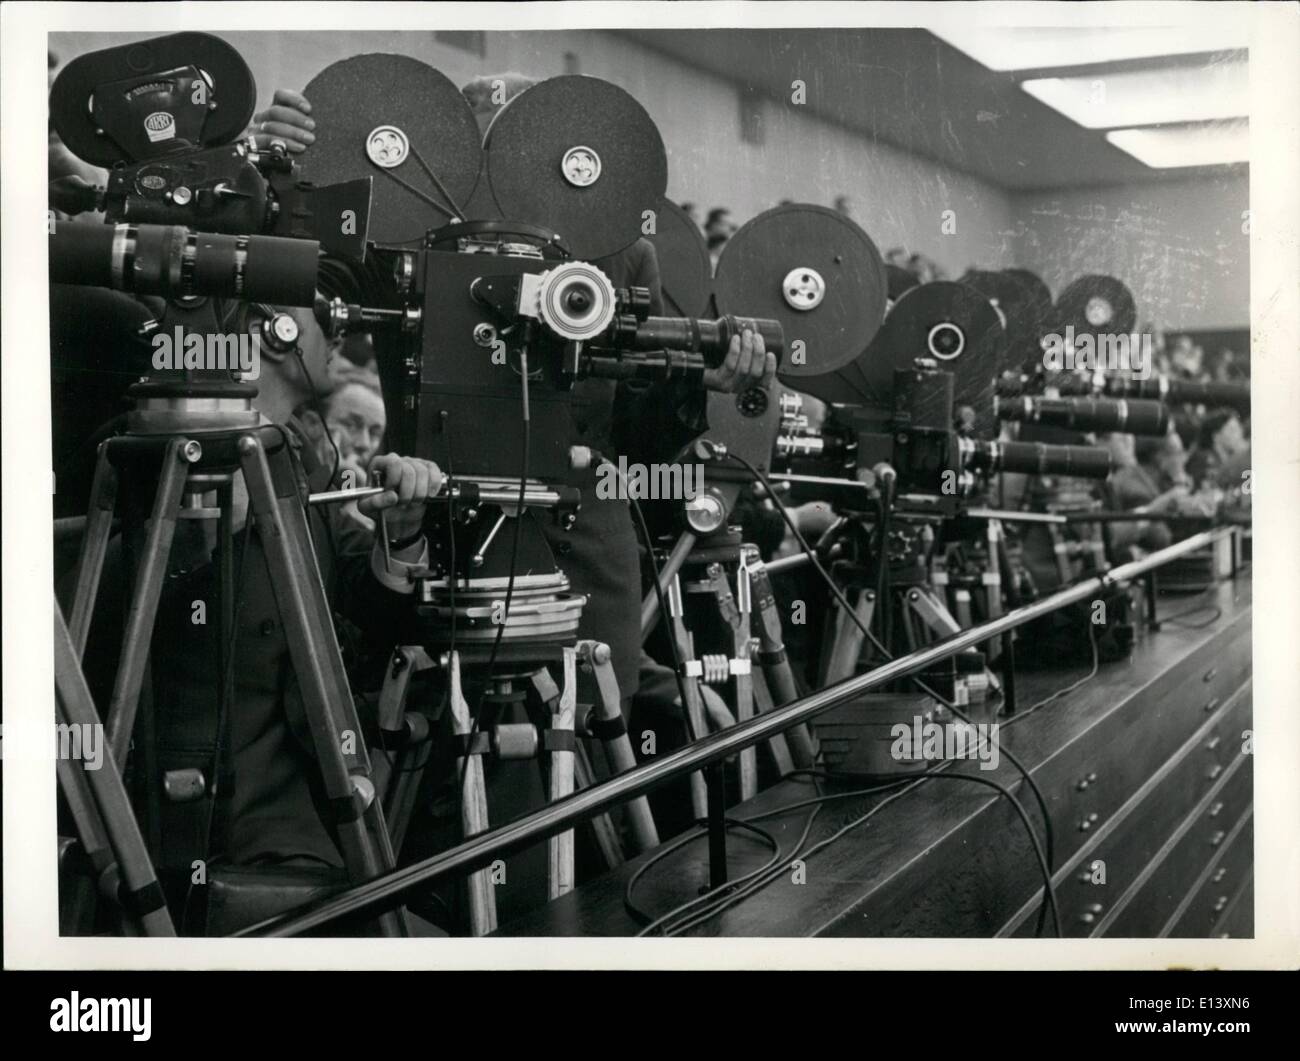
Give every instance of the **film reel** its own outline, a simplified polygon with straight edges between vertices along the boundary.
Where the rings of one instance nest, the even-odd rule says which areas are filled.
[[[667,185],[667,157],[659,131],[643,107],[629,93],[602,79],[568,74],[538,83],[517,96],[494,117],[484,141],[490,190],[503,218],[551,229],[576,258],[595,259],[612,255],[627,247],[643,234],[647,211],[658,209]]]
[[[1028,363],[1037,360],[1041,350],[1040,342],[1047,314],[1051,309],[1050,296],[1044,283],[1026,270],[1006,270],[997,271],[969,271],[958,281],[976,289],[990,301],[1002,320],[1006,334],[1006,341],[1002,348],[1002,358],[997,367],[998,372],[1019,370]]]
[[[478,128],[470,106],[453,83],[440,72],[415,59],[403,55],[370,53],[339,61],[322,70],[304,89],[316,124],[316,142],[299,158],[303,178],[321,185],[369,176],[373,178],[369,238],[379,244],[405,244],[421,239],[428,231],[465,217],[463,211],[478,180],[482,158]]]
[[[1013,364],[1011,368],[1032,367],[1041,363],[1042,337],[1048,330],[1053,301],[1050,289],[1039,275],[1028,269],[1014,267],[1003,271],[1021,281],[1025,295],[1027,322],[1032,322],[1032,342],[1026,342],[1023,349],[1023,359],[1019,365]]]
[[[256,105],[256,87],[252,73],[240,54],[229,43],[209,33],[185,32],[92,52],[74,59],[60,72],[51,90],[49,104],[51,119],[62,141],[73,154],[87,162],[106,167],[152,157],[180,146],[210,147],[235,141],[247,126]],[[141,97],[151,100],[148,115],[140,115]]]
[[[863,402],[864,396],[849,376],[838,378],[836,374],[847,368],[876,335],[886,312],[887,286],[884,262],[870,237],[850,219],[832,209],[806,204],[790,204],[769,210],[745,224],[726,245],[717,266],[713,289],[720,314],[744,314],[780,320],[784,330],[787,353],[778,376],[788,385],[830,401]]]
[[[712,283],[712,265],[702,232],[692,219],[671,200],[662,199],[655,209],[655,231],[647,237],[654,244],[659,265],[666,314],[671,316],[700,317],[707,316]]]
[[[1132,294],[1122,282],[1110,276],[1102,274],[1090,274],[1075,280],[1063,290],[1054,307],[1050,318],[1052,326],[1049,330],[1064,336],[1066,326],[1071,326],[1076,334],[1131,334],[1136,324],[1136,307]]]
[[[995,437],[997,426],[993,411],[994,384],[999,364],[1005,359],[1005,333],[997,312],[981,292],[960,282],[936,281],[909,290],[895,304],[874,342],[858,364],[874,394],[887,399],[892,394],[894,370],[910,368],[918,357],[932,359],[938,368],[954,374],[954,402],[957,409],[968,408],[972,413],[956,418],[972,424],[976,433],[985,438]]]

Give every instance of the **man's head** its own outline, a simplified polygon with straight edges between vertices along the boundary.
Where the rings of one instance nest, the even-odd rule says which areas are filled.
[[[1136,456],[1139,463],[1150,470],[1161,479],[1175,482],[1183,479],[1188,455],[1181,438],[1171,425],[1170,429],[1163,437],[1143,436],[1136,440]]]
[[[479,127],[480,134],[484,134],[496,113],[520,93],[536,84],[538,79],[518,72],[506,72],[478,76],[463,86],[460,91],[470,104]]]
[[[1136,463],[1135,452],[1135,440],[1132,434],[1117,432],[1110,432],[1100,436],[1098,441],[1110,452],[1115,466],[1119,468],[1130,467]]]
[[[358,483],[365,481],[370,461],[381,449],[386,428],[386,414],[378,375],[372,371],[336,358],[331,367],[332,390],[323,406],[325,426],[339,452],[340,471],[348,470],[356,474]]]
[[[311,309],[299,307],[265,308],[292,316],[298,327],[297,349],[283,352],[276,351],[266,342],[260,342],[261,376],[258,381],[260,391],[276,388],[290,403],[290,408],[321,398],[330,392],[329,367],[333,346],[320,327]],[[257,333],[263,321],[264,309],[260,307],[249,307],[249,329]]]
[[[1195,343],[1187,336],[1179,336],[1174,346],[1171,357],[1175,371],[1191,378],[1196,378],[1200,376],[1203,368],[1204,354],[1203,348]]]
[[[1207,415],[1200,425],[1198,445],[1206,450],[1212,450],[1222,458],[1226,458],[1239,455],[1249,447],[1240,418],[1234,411],[1227,409],[1219,409]]]
[[[1163,475],[1172,480],[1184,478],[1188,455],[1180,435],[1172,429],[1160,442],[1154,457],[1155,466]]]

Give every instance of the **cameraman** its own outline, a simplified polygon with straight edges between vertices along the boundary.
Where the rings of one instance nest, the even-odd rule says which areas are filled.
[[[226,676],[216,673],[216,641],[221,635],[220,619],[195,623],[196,603],[216,601],[215,529],[211,522],[179,521],[151,647],[152,681],[141,694],[153,698],[158,750],[133,766],[148,773],[145,784],[156,792],[169,772],[198,771],[204,779],[204,799],[192,802],[160,800],[160,877],[173,889],[188,885],[194,859],[221,856],[232,865],[342,867],[301,696],[262,541],[263,528],[249,522],[249,498],[241,476],[233,480],[235,597],[233,643]],[[359,512],[372,518],[385,511],[392,564],[387,568],[375,536],[331,506],[309,509],[308,517],[317,568],[332,604],[384,651],[400,641],[413,590],[404,572],[427,562],[428,547],[421,533],[426,498],[439,491],[443,475],[433,462],[389,454],[374,458],[369,469],[380,472],[386,492],[360,501]],[[285,354],[264,347],[255,407],[264,423],[279,424],[298,471],[300,495],[328,488],[332,466],[320,461],[293,409],[322,397],[329,378],[327,342],[309,310],[288,310],[300,329],[297,349]],[[91,688],[111,688],[127,589],[121,541],[113,539],[85,658]],[[240,305],[241,327],[254,329],[271,307]],[[225,720],[218,718],[217,691],[224,680],[233,690]],[[219,799],[211,800],[214,779]]]

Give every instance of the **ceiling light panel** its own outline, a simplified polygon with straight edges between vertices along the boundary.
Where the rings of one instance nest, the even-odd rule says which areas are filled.
[[[1249,161],[1249,128],[1246,120],[1198,125],[1116,130],[1106,133],[1106,140],[1151,168],[1162,169],[1229,164]]]
[[[1248,66],[1244,59],[1214,63],[1084,77],[1049,78],[1024,81],[1021,86],[1026,92],[1086,128],[1097,129],[1239,118],[1249,114],[1249,85]]]
[[[1208,19],[1194,26],[1056,27],[978,27],[946,26],[928,27],[931,33],[994,71],[1007,71],[1058,68],[1176,55],[1243,49],[1248,48],[1248,20],[1238,18],[1235,22]]]

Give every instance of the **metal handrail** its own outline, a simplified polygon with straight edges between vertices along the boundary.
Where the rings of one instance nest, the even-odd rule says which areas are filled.
[[[374,913],[397,904],[410,891],[441,877],[482,869],[499,856],[514,853],[673,780],[730,757],[868,691],[972,647],[1058,609],[1093,596],[1111,586],[1130,581],[1180,557],[1207,546],[1235,531],[1231,526],[1212,529],[1013,610],[1004,615],[887,662],[862,675],[852,677],[786,705],[706,737],[567,798],[471,838],[449,850],[368,881],[346,892],[249,926],[235,935],[276,937],[296,935],[342,917]]]

